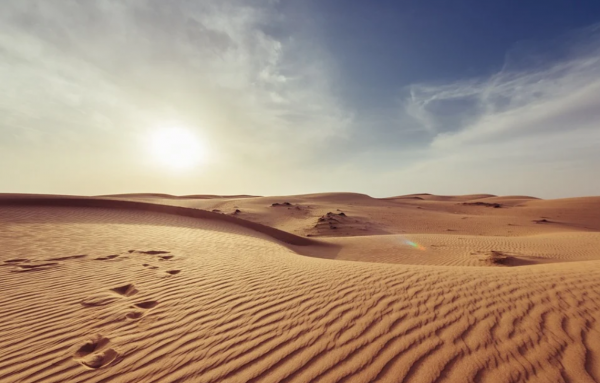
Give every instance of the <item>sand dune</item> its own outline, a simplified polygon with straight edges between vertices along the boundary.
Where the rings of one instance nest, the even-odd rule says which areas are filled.
[[[0,381],[5,382],[430,382],[599,382],[600,374],[600,197],[557,200],[477,195],[448,198],[422,195],[377,199],[353,193],[327,193],[315,195],[271,197],[171,198],[160,195],[93,197],[0,195],[0,289]],[[491,206],[463,204],[484,201]],[[341,218],[331,225],[327,218]]]
[[[571,231],[600,231],[600,197],[592,197],[558,200],[542,200],[531,197],[519,196],[500,197],[480,194],[468,196],[429,196],[430,200],[397,197],[378,199],[355,193],[323,193],[297,196],[258,197],[183,200],[153,199],[153,203],[202,209],[232,215],[236,210],[240,210],[236,217],[268,226],[301,236],[323,237],[358,236],[384,234],[435,234],[446,233],[503,236],[517,236],[543,234]],[[347,215],[344,222],[333,229],[319,227],[319,219],[329,213],[338,214],[342,212]],[[476,204],[480,203],[501,204],[501,208],[492,208]],[[289,206],[272,207],[272,204],[288,202]],[[549,224],[541,224],[534,221],[547,219]],[[126,198],[132,201],[140,200],[135,198]]]
[[[151,212],[159,212],[174,215],[230,222],[247,227],[259,232],[266,233],[276,239],[278,239],[290,244],[299,245],[308,245],[315,242],[277,229],[252,222],[239,220],[234,217],[218,214],[204,210],[187,208],[183,207],[123,200],[116,200],[88,197],[56,197],[28,196],[25,198],[17,197],[0,199],[0,206],[18,206],[87,207],[116,209],[137,210]]]
[[[212,199],[219,198],[217,199],[230,198],[251,198],[256,196],[246,195],[233,195],[229,196],[215,195],[189,195],[177,196],[168,194],[158,193],[128,193],[122,194],[101,195],[97,197],[106,198],[129,199],[154,199],[158,198],[163,199]]]

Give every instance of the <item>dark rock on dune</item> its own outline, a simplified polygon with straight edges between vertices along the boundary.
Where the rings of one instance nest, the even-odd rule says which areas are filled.
[[[471,206],[482,206],[496,208],[501,208],[502,206],[501,204],[497,203],[476,202],[464,202],[466,203],[462,203],[462,205]]]
[[[279,203],[273,203],[272,202],[271,207],[286,206],[292,206],[292,204],[286,201],[287,202]]]

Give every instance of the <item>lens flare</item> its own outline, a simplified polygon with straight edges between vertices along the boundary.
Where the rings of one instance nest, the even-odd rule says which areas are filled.
[[[408,240],[403,241],[408,245],[418,250],[426,250],[426,248],[422,245],[415,242]]]

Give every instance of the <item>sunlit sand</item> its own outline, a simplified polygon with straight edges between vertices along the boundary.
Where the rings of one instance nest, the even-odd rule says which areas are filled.
[[[451,197],[416,195],[379,199],[359,194],[337,193],[278,197],[130,195],[91,198],[45,196],[3,195],[0,199],[1,278],[0,381],[5,382],[310,382],[468,382],[562,382],[592,382],[600,380],[600,197],[553,200],[482,195]]]

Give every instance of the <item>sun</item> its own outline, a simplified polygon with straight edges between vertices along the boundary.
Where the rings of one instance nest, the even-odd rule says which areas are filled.
[[[206,154],[206,150],[200,139],[189,129],[178,126],[170,126],[157,129],[151,136],[151,148],[152,154],[156,161],[174,170],[183,170],[190,169],[195,167],[205,160]]]

